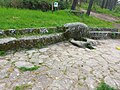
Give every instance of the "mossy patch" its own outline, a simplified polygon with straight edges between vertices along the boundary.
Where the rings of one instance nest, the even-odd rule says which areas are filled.
[[[96,90],[118,90],[108,85],[103,81],[99,84],[99,85]]]
[[[24,72],[25,71],[33,71],[38,69],[39,67],[40,66],[35,66],[30,68],[22,67],[18,69],[22,71]]]
[[[24,84],[24,85],[14,87],[14,89],[12,90],[24,90],[28,89],[31,85],[28,85]]]
[[[6,52],[4,51],[0,51],[0,56],[2,56],[6,55]]]

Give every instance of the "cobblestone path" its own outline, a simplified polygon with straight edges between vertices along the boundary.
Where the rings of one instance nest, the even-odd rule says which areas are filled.
[[[99,83],[103,80],[108,84],[113,87],[117,88],[119,90],[120,88],[120,51],[116,49],[116,46],[120,46],[120,40],[101,40],[101,45],[97,46],[95,50],[83,49],[72,45],[68,42],[64,42],[49,46],[42,49],[36,49],[24,51],[17,52],[13,52],[5,56],[1,56],[0,59],[0,90],[14,90],[16,86],[24,86],[26,90],[95,90]],[[36,66],[40,66],[37,70],[31,71],[22,71],[18,69],[22,67],[31,68]]]

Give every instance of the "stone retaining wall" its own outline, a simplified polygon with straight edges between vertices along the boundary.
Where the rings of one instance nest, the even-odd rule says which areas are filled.
[[[120,39],[120,33],[118,29],[114,28],[90,28],[89,31],[89,38],[96,39]]]
[[[16,34],[25,35],[23,34],[38,33],[47,33],[48,29],[51,30],[57,31],[56,30],[58,31],[56,32],[60,31],[61,33],[61,31],[64,33],[53,34],[38,36],[29,36],[17,39],[18,38],[6,38],[0,39],[0,50],[4,51],[11,50],[25,49],[38,48],[48,45],[63,41],[67,40],[68,38],[66,39],[64,35],[65,35],[65,32],[63,32],[67,29],[63,27],[59,27],[55,28],[54,27],[52,28],[47,28],[33,29],[29,29],[15,30],[11,29],[13,30],[0,31],[0,35],[3,36],[11,36]],[[118,32],[118,29],[102,28],[90,28],[88,29],[89,33],[88,38],[99,39],[115,38],[119,38],[120,40],[120,32]]]
[[[89,35],[90,33],[89,38],[96,39],[120,39],[120,32],[116,32],[106,31],[91,31],[90,30]]]
[[[0,50],[4,51],[11,50],[26,49],[36,48],[40,48],[44,46],[52,44],[66,40],[63,35],[62,33],[58,34],[47,35],[41,36],[35,36],[25,37],[18,39],[12,38],[14,39],[11,38],[10,40],[6,41],[3,39],[3,42],[0,42]]]
[[[63,27],[51,27],[47,28],[31,28],[17,29],[12,29],[4,30],[0,30],[0,36],[6,36],[19,35],[30,34],[34,33],[37,34],[41,34],[48,33],[49,30],[53,30],[53,32],[65,31],[65,28]]]
[[[15,29],[1,30],[0,31],[0,36],[8,36],[19,35],[30,34],[34,33],[37,34],[41,34],[48,33],[49,30],[53,30],[53,32],[63,32],[67,29],[64,27],[50,27],[48,28],[32,28],[18,29],[19,30]],[[114,28],[89,28],[89,31],[107,31],[118,32],[118,29]]]
[[[116,28],[89,28],[90,31],[109,31],[114,32],[118,32],[118,29]]]

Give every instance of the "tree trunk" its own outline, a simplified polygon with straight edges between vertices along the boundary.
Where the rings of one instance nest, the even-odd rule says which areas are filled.
[[[71,10],[75,10],[76,6],[78,2],[78,0],[73,0],[73,4],[72,5]]]
[[[110,5],[109,11],[110,9],[112,12],[114,5],[114,0],[111,0]]]
[[[103,0],[102,3],[101,8],[104,8],[105,2],[105,0]]]
[[[83,0],[80,0],[80,7],[81,7]]]
[[[89,17],[93,3],[94,0],[90,0],[89,3],[89,5],[86,13]]]
[[[113,10],[115,8],[117,4],[117,0],[114,0],[113,6]]]

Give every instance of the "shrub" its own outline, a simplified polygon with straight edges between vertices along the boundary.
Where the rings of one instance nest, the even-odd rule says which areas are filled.
[[[120,13],[120,6],[117,6],[114,10],[115,13]]]
[[[0,6],[10,7],[19,8],[33,9],[37,10],[38,9],[42,11],[46,11],[51,10],[52,6],[52,0],[0,0]],[[59,2],[59,9],[64,9],[69,8],[70,3],[63,1],[57,0],[55,0]]]
[[[22,5],[22,8],[35,9],[39,9],[43,11],[47,11],[51,9],[51,4],[48,2],[44,0],[23,0],[22,3],[23,7]]]
[[[59,1],[59,9],[68,9],[70,7],[70,3],[63,1]]]
[[[46,0],[2,0],[4,1],[0,1],[0,6],[11,7],[17,8],[21,8],[34,9],[40,9],[42,11],[47,11],[51,9],[51,5],[50,1]]]

